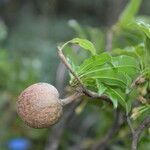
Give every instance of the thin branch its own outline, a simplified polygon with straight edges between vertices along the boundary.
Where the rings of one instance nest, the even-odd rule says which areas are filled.
[[[150,116],[146,117],[142,123],[138,126],[133,134],[133,135],[132,139],[133,137],[132,142],[132,150],[137,150],[137,147],[139,139],[141,135],[145,128],[146,128],[150,127]]]
[[[63,106],[68,104],[75,100],[80,98],[80,97],[84,95],[84,93],[81,93],[77,92],[72,95],[63,99],[61,99],[62,104]]]
[[[91,91],[87,89],[85,89],[87,90],[82,92],[86,93],[84,94],[92,98],[98,98],[104,101],[110,103],[108,104],[112,104],[112,102],[110,98],[108,96],[104,95],[99,95],[98,93]]]
[[[117,131],[119,130],[122,123],[121,118],[122,120],[122,115],[119,109],[118,108],[115,112],[115,118],[111,128],[110,129],[103,138],[103,139],[93,146],[92,150],[105,150],[108,145],[109,142]]]
[[[127,122],[132,134],[133,135],[135,131],[133,127],[129,116],[126,116],[126,118]]]
[[[70,65],[67,61],[63,53],[61,48],[58,47],[58,54],[60,58],[66,67],[72,74],[77,80],[79,83],[82,89],[82,92],[86,95],[92,98],[100,98],[100,99],[110,103],[112,103],[110,99],[110,98],[105,95],[99,95],[99,94],[94,92],[87,89],[86,88],[78,76],[72,69]]]
[[[61,48],[58,47],[58,54],[60,58],[66,67],[72,74],[77,80],[80,84],[83,89],[85,89],[85,88],[81,80],[80,79],[72,69],[70,65],[67,61],[63,53]]]

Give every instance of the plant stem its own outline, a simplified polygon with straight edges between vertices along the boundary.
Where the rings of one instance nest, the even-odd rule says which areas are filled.
[[[58,48],[58,54],[60,58],[66,67],[72,74],[77,80],[80,84],[83,89],[85,89],[85,88],[81,80],[80,79],[72,69],[70,65],[67,61],[63,53],[61,48],[59,46]]]
[[[61,99],[61,102],[63,106],[64,106],[72,102],[77,99],[78,99],[85,94],[77,92],[76,92],[74,94],[70,96],[63,99]]]
[[[149,116],[147,117],[146,117],[142,123],[137,127],[132,136],[133,136],[132,139],[132,148],[130,149],[134,150],[137,150],[137,147],[140,136],[144,130],[146,128],[150,127],[150,116]]]
[[[134,132],[135,132],[130,119],[128,115],[126,117],[127,122],[133,136]]]
[[[95,92],[88,90],[84,85],[78,76],[72,69],[70,65],[67,61],[62,51],[62,48],[58,47],[58,54],[63,63],[66,67],[77,80],[79,82],[81,89],[82,87],[82,92],[86,95],[93,98],[100,98],[100,99],[110,103],[112,103],[110,99],[110,98],[105,95],[100,95]]]

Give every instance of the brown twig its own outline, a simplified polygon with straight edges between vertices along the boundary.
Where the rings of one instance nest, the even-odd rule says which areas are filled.
[[[72,69],[70,65],[67,61],[63,53],[61,48],[58,47],[58,54],[61,60],[66,67],[72,74],[77,80],[80,84],[80,85],[84,90],[85,88],[81,80],[80,79]]]
[[[126,119],[126,120],[131,131],[132,136],[133,135],[135,131],[133,127],[132,128],[132,124],[129,116],[127,114]]]
[[[92,98],[98,98],[104,101],[110,103],[108,104],[112,104],[111,100],[108,96],[104,95],[99,95],[98,93],[91,91],[87,89],[85,89],[87,90],[82,92],[86,93],[84,94]]]
[[[105,95],[99,95],[99,94],[89,90],[86,88],[78,76],[72,69],[70,65],[67,61],[63,53],[61,48],[58,47],[58,54],[60,58],[66,67],[77,80],[79,82],[81,89],[82,87],[82,92],[86,95],[93,98],[98,98],[107,102],[112,103],[110,99],[110,98]]]
[[[142,123],[137,127],[132,136],[132,148],[130,149],[134,150],[137,150],[138,142],[140,137],[142,133],[145,128],[150,127],[150,116],[149,116],[147,117],[146,117]]]
[[[63,99],[61,99],[62,105],[64,106],[70,103],[75,100],[79,99],[80,97],[84,95],[84,93],[75,92],[74,94],[70,96]]]
[[[109,142],[117,131],[119,130],[122,123],[121,119],[122,117],[122,115],[119,109],[118,108],[115,112],[115,117],[112,127],[108,131],[101,141],[100,141],[93,146],[92,150],[105,150],[108,145]]]

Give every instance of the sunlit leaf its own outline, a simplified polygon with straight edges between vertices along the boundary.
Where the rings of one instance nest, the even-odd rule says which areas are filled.
[[[78,68],[76,72],[79,77],[82,81],[85,86],[89,89],[99,93],[99,95],[104,94],[108,95],[111,99],[115,108],[117,107],[118,103],[123,106],[126,110],[127,111],[129,111],[128,106],[125,100],[124,94],[126,94],[130,92],[129,87],[130,87],[132,82],[140,71],[139,66],[139,64],[135,58],[130,56],[123,55],[115,57],[113,57],[106,53],[102,53],[104,54],[92,56],[91,58],[85,60]],[[78,81],[77,80],[73,78],[71,82],[71,85],[78,85]]]
[[[137,29],[138,29],[144,33],[145,33],[145,34],[149,39],[150,37],[150,24],[148,24],[142,21],[138,21],[138,22],[133,23]]]
[[[93,70],[106,63],[111,61],[111,56],[107,53],[101,53],[103,54],[93,56],[90,58],[85,60],[80,66],[79,70],[76,72],[80,75],[83,74],[88,71]]]
[[[101,82],[97,79],[96,81],[98,92],[101,96],[106,90],[108,88]]]
[[[118,103],[118,102],[125,108],[126,108],[126,104],[125,100],[117,90],[113,90],[115,89],[109,87],[106,92],[106,94],[110,96],[110,98],[112,101],[115,108],[117,107]]]
[[[70,42],[74,44],[77,44],[81,47],[86,50],[88,50],[93,54],[91,55],[96,55],[96,50],[93,44],[89,41],[85,39],[75,38],[70,41]]]

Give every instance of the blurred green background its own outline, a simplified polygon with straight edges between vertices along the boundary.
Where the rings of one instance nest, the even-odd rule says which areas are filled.
[[[111,125],[112,119],[112,110],[105,110],[105,113],[97,107],[91,105],[81,104],[84,109],[82,113],[77,109],[78,114],[73,116],[67,125],[61,124],[52,128],[39,130],[27,127],[20,119],[16,113],[15,103],[18,95],[26,87],[36,82],[48,82],[54,85],[57,85],[56,76],[60,60],[58,59],[56,47],[60,42],[66,41],[78,36],[88,38],[88,35],[93,35],[93,42],[99,34],[103,38],[103,34],[97,29],[101,28],[105,31],[109,27],[115,23],[120,13],[128,2],[128,0],[42,0],[0,0],[0,150],[25,150],[29,149],[34,150],[53,150],[57,149],[64,150],[77,150],[90,149],[89,147],[93,144],[95,139],[103,137],[104,134]],[[126,126],[124,126],[122,132],[118,134],[119,140],[111,146],[111,150],[129,150],[129,140],[124,141],[122,140],[126,135]],[[146,15],[150,16],[150,0],[143,0],[139,13],[140,16]],[[55,133],[59,127],[63,129],[63,133],[56,143],[52,149],[51,144],[56,135]],[[98,47],[104,49],[105,42],[104,39],[100,37]],[[13,149],[13,145],[17,144],[21,142],[23,147],[20,149]],[[141,142],[141,150],[148,150],[148,146],[143,142],[144,148]],[[62,88],[60,88],[62,94],[63,93]],[[78,28],[78,23],[81,25]],[[57,142],[61,144],[58,146]],[[145,139],[146,142],[149,139]]]

